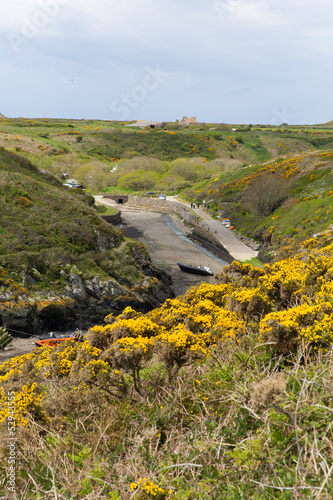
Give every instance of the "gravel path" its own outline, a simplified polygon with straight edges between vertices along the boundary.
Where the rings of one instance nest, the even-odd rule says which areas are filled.
[[[10,358],[23,355],[35,348],[35,343],[39,337],[37,336],[31,336],[33,337],[21,338],[14,338],[10,343],[4,350],[0,350],[0,363],[2,363]]]
[[[233,231],[226,227],[219,221],[212,218],[207,210],[201,208],[192,210],[202,219],[199,224],[204,228],[207,229],[215,235],[223,246],[227,249],[234,259],[242,261],[250,260],[258,255],[258,252],[251,249],[238,239],[236,235]],[[173,196],[167,197],[168,201],[173,201],[185,204],[189,208],[191,204],[179,200]]]

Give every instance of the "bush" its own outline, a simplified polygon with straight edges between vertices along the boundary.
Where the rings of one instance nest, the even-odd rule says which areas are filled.
[[[251,183],[244,192],[243,197],[243,205],[260,217],[266,217],[275,211],[288,196],[288,190],[291,182],[276,174],[263,173],[253,178]]]
[[[153,172],[139,170],[135,172],[126,174],[120,178],[118,182],[118,186],[122,189],[126,189],[135,191],[150,190],[154,189],[157,181],[158,181],[158,175]]]

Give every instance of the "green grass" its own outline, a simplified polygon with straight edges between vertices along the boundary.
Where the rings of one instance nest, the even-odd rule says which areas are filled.
[[[119,211],[120,210],[115,207],[107,206],[103,204],[100,204],[96,203],[96,210],[100,215],[105,216],[110,215],[114,215],[118,213]]]
[[[272,220],[271,224],[275,226],[274,236],[274,240],[279,237],[285,238],[288,237],[296,240],[311,236],[315,233],[318,233],[327,229],[329,225],[333,223],[333,195],[322,198],[315,198],[311,200],[301,201],[283,212],[282,209],[276,213],[276,216],[282,215],[278,219]]]
[[[62,182],[50,175],[41,173],[36,167],[23,158],[0,148],[0,204],[1,216],[0,265],[6,268],[8,272],[18,273],[18,278],[22,280],[22,272],[35,277],[33,287],[37,289],[44,287],[52,289],[65,285],[61,277],[64,270],[75,265],[85,277],[90,277],[97,274],[106,279],[115,279],[123,284],[130,285],[137,282],[141,275],[136,262],[129,251],[117,253],[112,249],[121,243],[123,237],[115,228],[103,220],[98,213],[109,215],[117,213],[117,208],[101,206],[96,209],[92,208],[93,198],[81,191],[63,188]],[[105,248],[99,249],[100,237],[104,242]]]
[[[100,191],[104,194],[120,194],[129,195],[133,192],[130,189],[120,188],[116,186],[109,186],[105,188]]]
[[[262,267],[263,264],[258,258],[254,257],[253,258],[245,261],[241,261],[245,264],[249,264],[254,267]]]
[[[137,155],[142,156],[152,156],[169,161],[184,156],[192,157],[204,156],[210,159],[218,157],[228,157],[232,155],[235,159],[245,160],[250,163],[269,160],[281,147],[284,152],[293,152],[312,147],[320,147],[329,144],[332,137],[332,129],[328,128],[321,133],[313,127],[308,130],[301,127],[289,127],[285,130],[278,127],[252,127],[236,126],[236,131],[231,131],[231,126],[215,127],[213,131],[209,125],[196,127],[174,128],[172,124],[167,125],[164,130],[147,130],[141,131],[130,129],[122,122],[71,120],[36,120],[18,119],[10,120],[6,119],[0,121],[0,131],[4,134],[11,134],[19,138],[12,142],[19,148],[24,137],[29,137],[41,144],[56,149],[68,150],[78,155],[83,153],[104,160],[127,158]],[[78,144],[75,139],[79,134],[84,140]],[[315,145],[312,141],[320,141],[324,144]],[[285,146],[277,145],[283,141]]]

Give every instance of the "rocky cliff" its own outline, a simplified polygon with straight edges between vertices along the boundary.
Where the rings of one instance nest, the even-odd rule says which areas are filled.
[[[105,316],[113,312],[118,314],[129,305],[135,310],[146,312],[158,306],[167,299],[174,296],[171,286],[171,280],[168,275],[154,266],[143,245],[133,245],[131,251],[142,277],[134,285],[128,286],[120,284],[114,279],[104,279],[97,274],[90,279],[86,279],[83,274],[74,266],[69,270],[63,270],[63,275],[66,283],[62,293],[37,291],[31,292],[21,284],[14,281],[8,277],[6,271],[2,268],[0,282],[0,326],[4,326],[10,333],[16,336],[23,334],[39,334],[49,330],[64,331],[79,328],[85,329],[97,323],[102,323]],[[25,275],[25,281],[35,280],[32,276]]]

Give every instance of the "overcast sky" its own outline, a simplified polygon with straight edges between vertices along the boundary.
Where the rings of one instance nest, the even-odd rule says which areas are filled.
[[[331,94],[333,83],[333,0],[200,0],[1,0],[0,35],[1,65],[0,85],[1,97],[0,112],[9,117],[50,117],[123,120],[138,119],[174,121],[186,115],[195,117],[202,122],[294,124],[323,123],[332,119]]]

